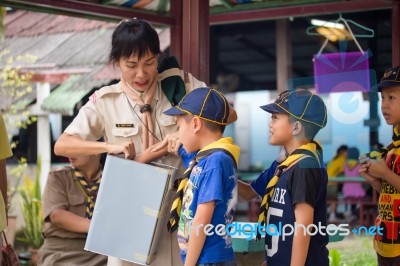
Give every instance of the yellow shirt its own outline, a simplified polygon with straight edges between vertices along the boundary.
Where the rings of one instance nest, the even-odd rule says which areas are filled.
[[[10,146],[6,129],[4,121],[2,116],[0,113],[0,160],[2,160],[12,156],[12,152]],[[7,226],[6,215],[6,211],[3,197],[0,190],[0,231],[3,231]],[[0,177],[1,178],[8,178],[6,177]]]
[[[341,174],[343,174],[344,170],[344,165],[346,161],[346,157],[344,156],[338,156],[338,157],[334,159],[330,162],[328,163],[326,168],[328,176],[329,177],[335,177]]]

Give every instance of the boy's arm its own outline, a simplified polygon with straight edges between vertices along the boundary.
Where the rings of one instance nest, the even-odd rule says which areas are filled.
[[[274,161],[270,166],[270,167],[266,169],[256,178],[249,184],[246,183],[239,180],[238,181],[238,193],[240,197],[246,200],[250,200],[257,196],[263,196],[265,191],[265,189],[268,183],[274,175],[274,173],[279,163],[278,161]]]
[[[382,180],[381,179],[374,176],[370,175],[368,170],[369,166],[369,163],[362,163],[359,170],[360,175],[367,179],[368,181],[375,190],[379,192],[381,191]]]
[[[368,174],[372,176],[379,177],[383,180],[384,180],[390,184],[399,191],[400,189],[400,178],[397,174],[390,170],[386,164],[385,160],[381,159],[383,160],[374,161],[370,161],[367,165],[368,166],[367,170]]]
[[[156,143],[145,150],[141,153],[137,155],[134,159],[135,161],[143,163],[148,163],[158,159],[168,154],[168,146],[166,145],[160,148],[161,149],[154,150],[155,148],[156,147],[160,145],[160,143]]]
[[[294,235],[293,239],[291,259],[291,266],[304,266],[305,264],[308,252],[310,240],[310,235],[304,232],[303,228],[300,225]],[[307,226],[313,223],[314,214],[314,210],[312,206],[306,203],[297,203],[294,207],[295,216],[296,224],[303,224],[307,229]]]
[[[249,201],[257,196],[257,194],[249,184],[240,180],[237,181],[238,189],[238,195],[243,199]]]
[[[215,205],[215,201],[211,201],[205,203],[199,204],[197,207],[196,213],[193,220],[192,220],[190,236],[189,238],[186,259],[184,266],[195,266],[201,253],[204,244],[207,236],[204,232],[204,226],[211,223],[211,219],[214,211]]]
[[[384,180],[393,186],[398,191],[400,191],[400,176],[393,172],[389,170],[387,174],[388,175],[383,175],[382,179]]]

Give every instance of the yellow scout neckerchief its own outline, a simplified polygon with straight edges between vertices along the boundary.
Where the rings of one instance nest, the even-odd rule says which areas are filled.
[[[387,153],[391,150],[400,146],[400,139],[399,126],[396,126],[393,130],[392,141],[387,147],[383,148],[382,148],[378,151],[373,151],[366,155],[370,158],[372,159],[376,159],[378,160],[383,158],[386,157]]]
[[[74,170],[74,175],[77,179],[78,182],[77,182],[81,190],[85,196],[87,200],[85,215],[86,218],[91,219],[92,217],[95,204],[101,180],[101,176],[93,183],[88,183],[84,176],[83,176],[79,170]]]
[[[267,185],[260,205],[258,224],[262,226],[265,224],[267,212],[269,207],[269,203],[273,195],[276,185],[278,181],[279,177],[284,170],[291,167],[297,162],[307,157],[313,157],[317,159],[320,166],[321,164],[321,158],[322,150],[318,143],[313,141],[301,146],[289,155],[277,168],[274,175]],[[257,239],[260,240],[261,236],[257,229]]]
[[[192,170],[199,160],[215,152],[221,151],[225,153],[230,156],[233,160],[237,169],[240,151],[239,147],[232,143],[232,138],[228,137],[226,138],[222,138],[219,140],[208,145],[198,152],[196,156],[192,162],[189,165],[188,169],[184,172],[183,176],[180,181],[170,212],[170,218],[167,223],[168,231],[172,234],[178,227],[179,221],[182,205],[182,201],[185,187],[189,179]]]

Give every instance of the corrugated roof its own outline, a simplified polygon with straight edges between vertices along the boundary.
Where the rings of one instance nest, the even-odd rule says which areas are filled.
[[[107,22],[59,15],[55,15],[44,13],[17,10],[12,12],[8,12],[4,21],[6,38],[16,36],[20,37],[23,36],[29,36],[46,35],[69,32],[78,32],[87,31],[100,28],[114,28],[116,24]]]
[[[119,70],[108,65],[108,55],[111,43],[111,36],[116,23],[112,23],[65,16],[19,10],[7,13],[4,21],[5,27],[6,39],[0,42],[0,50],[9,49],[12,56],[28,54],[38,57],[35,64],[39,66],[47,65],[52,66],[49,70],[64,70],[85,69],[90,68],[91,72],[81,75],[74,75],[53,90],[42,106],[47,111],[71,115],[77,102],[94,88],[109,83],[113,80],[119,78]],[[160,35],[161,47],[163,51],[170,45],[169,29],[157,29]]]
[[[45,56],[39,59],[36,63],[56,63],[57,66],[61,68],[69,68],[72,66],[78,67],[85,66],[89,66],[107,63],[107,60],[100,61],[99,58],[103,55],[108,55],[110,39],[108,34],[101,36],[108,30],[104,29],[93,29],[95,30],[74,33],[70,37],[66,39],[56,47],[51,44],[51,48],[56,48]],[[99,51],[96,57],[89,58],[84,55],[87,53],[91,53],[91,50],[95,50]],[[80,57],[85,56],[85,61],[80,61]],[[110,28],[108,31],[112,31]],[[97,42],[93,42],[96,40],[97,38]]]
[[[117,24],[59,15],[31,12],[19,10],[7,13],[5,20],[5,25],[6,39],[0,43],[0,50],[9,49],[12,56],[21,55],[27,53],[37,57],[36,64],[54,64],[57,69],[61,69],[75,67],[82,68],[95,66],[97,64],[107,64],[107,58],[111,40],[110,39],[113,29]]]
[[[106,84],[105,83],[104,80],[94,80],[91,75],[72,75],[72,76],[51,92],[50,96],[45,99],[41,107],[44,110],[55,113],[59,113],[63,115],[67,115],[72,116],[76,104],[94,88],[100,87]]]

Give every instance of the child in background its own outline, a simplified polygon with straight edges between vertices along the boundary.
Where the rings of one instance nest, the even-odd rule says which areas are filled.
[[[39,252],[39,258],[38,265],[46,266],[61,265],[89,265],[98,266],[107,265],[107,257],[99,254],[94,253],[84,250],[87,235],[90,225],[97,196],[101,181],[102,173],[101,154],[97,155],[79,156],[69,158],[71,165],[58,170],[50,171],[43,195],[43,214],[45,223],[43,233],[45,238],[44,243]]]
[[[358,159],[360,155],[358,148],[354,147],[350,147],[347,152],[347,160],[344,166],[344,173],[346,177],[358,177],[359,175],[360,164],[358,163]],[[345,200],[357,200],[363,198],[366,194],[361,182],[344,182],[342,189],[342,193]],[[346,210],[344,214],[346,222],[350,222],[355,218],[353,212],[354,204],[346,204]]]
[[[360,174],[368,180],[373,188],[377,190],[380,194],[378,205],[379,213],[374,224],[382,229],[383,235],[376,234],[373,241],[374,248],[377,253],[378,266],[396,266],[400,265],[400,159],[400,65],[393,68],[386,70],[378,86],[382,97],[381,111],[387,124],[394,126],[393,131],[392,142],[385,148],[378,152],[370,152],[369,157],[375,160],[367,160],[363,162],[360,168]]]
[[[335,203],[338,198],[338,192],[342,191],[342,185],[337,183],[329,182],[329,178],[344,175],[344,166],[347,159],[348,145],[341,145],[337,150],[335,157],[327,164],[326,168],[328,176],[327,197],[335,202],[330,204],[329,209],[329,217],[328,222],[334,223],[338,221],[336,214],[337,208],[337,204]]]

